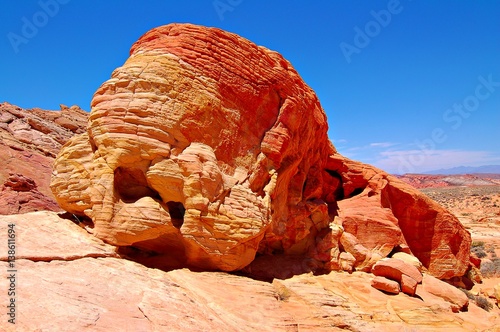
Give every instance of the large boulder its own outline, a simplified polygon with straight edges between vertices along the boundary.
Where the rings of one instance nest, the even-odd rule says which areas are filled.
[[[417,268],[419,270],[418,271],[422,272],[422,263],[416,257],[406,253],[402,252],[398,252],[394,254],[393,253],[392,258],[398,259]]]
[[[378,260],[389,255],[395,248],[406,247],[434,275],[442,279],[463,275],[469,264],[470,236],[454,216],[401,181],[373,167],[349,160],[338,154],[328,138],[326,117],[315,94],[281,55],[229,32],[188,24],[172,24],[150,30],[133,45],[128,59],[94,94],[87,132],[74,137],[62,150],[55,162],[51,187],[60,206],[73,214],[90,217],[95,224],[94,235],[108,243],[155,253],[163,260],[174,260],[182,265],[204,269],[239,270],[250,264],[258,254],[260,264],[271,255],[293,256],[308,262],[302,265],[304,270],[358,269],[367,271]],[[353,257],[346,266],[345,256]]]
[[[422,284],[425,291],[433,295],[441,298],[448,302],[454,312],[463,311],[467,310],[469,304],[469,300],[466,294],[455,287],[434,277],[430,275],[424,275]]]

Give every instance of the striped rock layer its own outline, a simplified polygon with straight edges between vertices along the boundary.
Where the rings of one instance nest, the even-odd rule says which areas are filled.
[[[231,270],[250,269],[257,261],[261,267],[281,256],[289,265],[269,264],[270,274],[282,271],[327,271],[345,268],[369,271],[375,262],[397,250],[409,252],[419,259],[428,272],[440,278],[449,278],[463,275],[469,265],[470,236],[454,216],[406,184],[376,168],[346,159],[337,153],[327,136],[327,120],[316,95],[303,81],[288,61],[279,54],[226,31],[187,24],[173,24],[153,29],[144,35],[132,46],[128,60],[96,92],[92,101],[87,132],[76,136],[65,145],[55,161],[51,187],[59,205],[69,212],[92,219],[94,235],[112,245],[137,250],[152,257],[162,266],[185,266],[208,270]],[[348,253],[348,263],[341,261],[341,253]]]

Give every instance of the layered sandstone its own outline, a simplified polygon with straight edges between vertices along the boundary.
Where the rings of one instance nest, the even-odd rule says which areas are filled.
[[[170,24],[149,31],[132,46],[129,59],[95,92],[87,131],[71,139],[63,148],[55,162],[51,188],[60,206],[75,215],[90,217],[94,223],[94,235],[115,246],[133,248],[162,258],[158,264],[230,271],[241,269],[265,271],[271,277],[284,272],[369,271],[375,262],[398,250],[415,256],[429,273],[441,279],[464,275],[469,265],[470,236],[454,216],[406,184],[376,168],[349,160],[339,155],[328,139],[326,117],[315,94],[281,55],[229,32],[187,24]],[[282,268],[259,268],[273,265],[274,257],[284,257]]]
[[[8,214],[23,213],[31,211],[44,210],[60,211],[49,188],[53,161],[61,148],[73,135],[83,133],[87,123],[87,113],[76,106],[68,107],[61,105],[60,111],[47,111],[36,108],[29,110],[4,102],[0,104],[0,160],[0,214]]]
[[[462,304],[461,298],[445,287],[455,288],[426,275],[422,284],[417,287],[417,298],[405,294],[389,295],[372,288],[369,284],[374,275],[362,272],[346,273],[338,272],[317,276],[305,274],[270,283],[221,272],[195,272],[185,269],[166,272],[117,257],[114,246],[107,245],[77,225],[78,220],[71,216],[71,220],[64,219],[53,212],[42,211],[12,216],[0,216],[0,241],[7,244],[8,224],[15,224],[17,236],[16,324],[10,324],[5,311],[0,320],[0,331],[231,331],[441,331],[494,331],[500,324],[500,310],[495,306],[488,313],[471,301],[467,312],[452,313]],[[0,269],[8,270],[7,251],[0,251]],[[7,291],[9,280],[4,277],[0,279],[0,288]],[[0,302],[8,304],[9,298],[6,291],[0,293]]]

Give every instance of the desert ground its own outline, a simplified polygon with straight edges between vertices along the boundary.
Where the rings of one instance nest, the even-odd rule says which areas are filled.
[[[454,213],[471,234],[473,242],[472,247],[472,252],[476,254],[481,260],[481,272],[483,279],[483,283],[475,285],[471,292],[474,294],[482,294],[485,296],[491,296],[494,286],[500,282],[500,185],[489,185],[487,186],[462,186],[435,188],[426,188],[420,189],[427,195]]]

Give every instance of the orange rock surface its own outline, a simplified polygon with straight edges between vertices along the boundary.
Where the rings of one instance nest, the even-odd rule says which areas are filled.
[[[417,268],[398,259],[391,258],[389,259],[383,259],[379,261],[374,265],[372,269],[372,273],[377,276],[382,276],[398,282],[402,282],[402,277],[405,275],[413,279],[417,283],[422,283],[422,275]]]
[[[399,294],[401,289],[399,283],[393,280],[391,280],[381,276],[376,276],[371,282],[371,286],[379,290],[392,294]]]
[[[406,251],[416,256],[429,273],[441,279],[463,275],[469,265],[470,236],[454,216],[404,183],[373,167],[349,160],[339,155],[328,139],[326,117],[315,94],[281,55],[229,32],[187,24],[172,24],[150,30],[133,45],[128,59],[95,93],[86,133],[76,136],[62,149],[55,162],[51,188],[60,206],[75,215],[90,217],[95,225],[94,235],[110,244],[154,254],[162,260],[159,264],[231,271],[246,268],[252,270],[254,260],[263,266],[276,255],[290,256],[291,267],[299,272],[327,272],[332,270],[369,271],[375,262],[395,251]]]
[[[272,283],[255,280],[242,276],[220,272],[193,272],[185,268],[168,272],[152,268],[118,257],[114,246],[108,245],[90,234],[93,229],[78,227],[76,218],[64,219],[53,212],[41,211],[12,216],[0,216],[0,241],[7,243],[8,225],[14,223],[17,234],[16,243],[18,253],[15,265],[17,270],[16,295],[16,325],[9,323],[5,311],[0,320],[0,331],[250,331],[406,331],[496,331],[500,323],[500,311],[496,306],[488,313],[471,301],[467,312],[452,313],[457,304],[449,295],[445,298],[428,293],[424,287],[429,280],[440,288],[453,287],[436,279],[424,277],[423,285],[418,285],[417,298],[404,294],[388,295],[370,286],[373,275],[362,272],[347,273],[337,272],[316,276],[309,274],[298,275],[286,280],[275,279]],[[8,270],[7,251],[0,251],[0,269]],[[0,289],[8,290],[9,280],[4,277],[0,279]],[[0,303],[8,303],[9,298],[6,291],[0,293]]]

